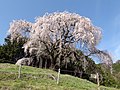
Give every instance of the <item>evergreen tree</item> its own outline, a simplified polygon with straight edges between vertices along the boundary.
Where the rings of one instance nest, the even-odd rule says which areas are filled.
[[[20,58],[24,56],[24,52],[22,48],[24,41],[18,42],[15,40],[12,42],[10,42],[10,35],[5,38],[5,43],[4,44],[0,46],[0,62],[10,63],[14,63]]]

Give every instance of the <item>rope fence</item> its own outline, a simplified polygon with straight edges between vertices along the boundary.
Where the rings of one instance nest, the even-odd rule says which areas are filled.
[[[0,72],[4,73],[8,73],[17,75],[19,76],[15,78],[18,79],[16,78],[20,79],[22,74],[23,76],[21,77],[26,77],[24,75],[31,77],[35,76],[34,77],[36,76],[36,78],[40,78],[35,75],[44,75],[45,77],[45,75],[50,78],[51,78],[56,81],[57,84],[59,84],[61,71],[62,72],[76,73],[74,72],[76,71],[66,70],[55,69],[53,70],[58,71],[56,74],[51,72],[49,73],[50,72],[45,73],[47,72],[42,72],[34,73],[26,72],[22,71],[23,66],[19,66],[17,69],[9,71],[4,70],[0,70]],[[98,90],[100,90],[100,85],[99,74],[97,73],[95,74],[91,74],[91,78],[92,78],[96,79],[98,87]],[[80,74],[82,73],[80,72],[76,72]]]
[[[47,73],[45,72],[31,73],[29,71],[28,73],[23,71],[22,73],[22,70],[23,66],[19,66],[19,68],[15,70],[8,71],[4,70],[0,70],[0,72],[8,73],[17,74],[19,79],[21,78],[21,74],[31,75],[29,74],[33,75],[36,74],[34,75],[38,74],[37,75],[41,74],[42,75],[46,75],[50,78],[51,78],[56,81],[57,85],[58,83],[59,85],[60,77],[61,72],[66,72],[75,73],[75,71],[67,70],[53,69],[58,72],[56,74],[51,72],[49,73],[48,71]],[[100,85],[99,74],[97,73],[95,74],[91,74],[91,78],[92,78],[96,79],[98,86],[98,90],[100,90]],[[82,73],[78,72],[76,72],[80,74]],[[16,71],[17,70],[19,71]]]

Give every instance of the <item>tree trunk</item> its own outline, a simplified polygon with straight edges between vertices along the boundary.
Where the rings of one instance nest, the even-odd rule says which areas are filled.
[[[67,70],[67,61],[65,61],[65,67]]]
[[[42,67],[42,62],[43,60],[40,56],[40,62],[39,65],[41,69]]]
[[[38,56],[37,58],[37,68],[39,68],[40,64],[40,60]]]
[[[45,61],[45,70],[47,67],[47,58]]]

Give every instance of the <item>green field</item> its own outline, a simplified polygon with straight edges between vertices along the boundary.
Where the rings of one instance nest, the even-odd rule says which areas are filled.
[[[60,76],[60,80],[59,84],[56,84],[56,80],[55,80],[50,76],[55,76],[53,77],[57,78],[57,72],[47,69],[43,69],[37,68],[26,66],[22,66],[21,78],[18,79],[18,69],[19,67],[15,65],[11,64],[0,64],[0,90],[97,90],[97,85],[91,82],[84,79],[82,79],[68,75],[65,75],[61,74]],[[119,89],[112,88],[101,86],[100,85],[100,89],[103,90],[117,90]]]

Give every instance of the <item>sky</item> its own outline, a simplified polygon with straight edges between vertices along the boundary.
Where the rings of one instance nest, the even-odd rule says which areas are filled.
[[[82,16],[84,16],[90,18],[92,22],[95,26],[100,27],[102,31],[102,38],[100,42],[97,47],[102,50],[107,50],[112,55],[114,62],[115,62],[120,59],[120,39],[119,41],[120,33],[120,0],[0,0],[0,44],[2,44],[4,43],[4,39],[7,35],[7,32],[9,28],[10,22],[12,22],[12,20],[17,20],[21,19],[26,20],[30,22],[34,22],[35,21],[35,17],[39,16],[43,16],[46,13],[60,12],[67,11],[72,13],[76,13]]]

